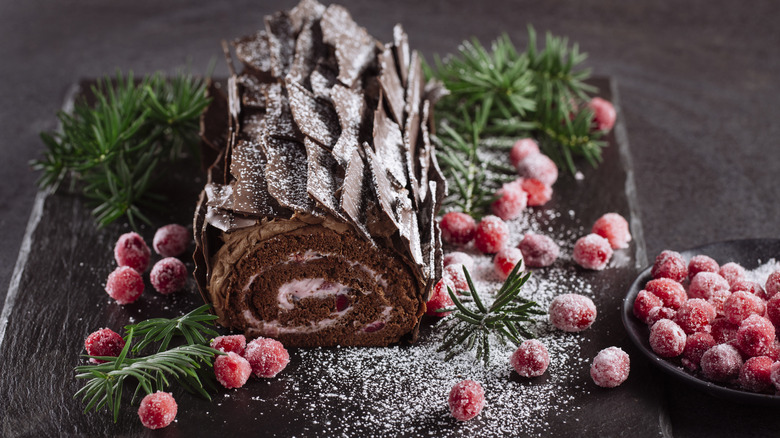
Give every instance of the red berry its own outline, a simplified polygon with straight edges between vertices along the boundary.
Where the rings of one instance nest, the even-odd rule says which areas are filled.
[[[613,249],[627,248],[632,238],[629,229],[628,222],[620,215],[616,213],[607,213],[600,217],[594,224],[592,228],[592,232],[601,236],[607,239]]]
[[[650,292],[643,290],[638,293],[633,306],[633,313],[637,318],[646,323],[648,322],[649,315],[651,310],[656,307],[660,307],[663,305],[661,299]]]
[[[464,265],[470,272],[472,271],[474,266],[474,262],[473,258],[469,255],[463,252],[459,252],[455,251],[444,255],[443,260],[443,264],[445,267],[449,265],[456,264]]]
[[[739,352],[731,344],[718,344],[705,352],[702,357],[700,363],[702,374],[707,378],[714,381],[723,382],[736,378],[738,375],[743,362]]]
[[[497,198],[491,205],[491,212],[505,221],[513,220],[520,216],[527,205],[527,193],[523,191],[519,184],[510,183],[506,183],[495,194]]]
[[[699,298],[708,300],[714,291],[730,291],[730,284],[722,277],[719,274],[710,272],[700,272],[691,279],[688,291],[688,296],[691,298]]]
[[[534,377],[541,376],[547,369],[550,363],[550,357],[547,348],[538,340],[533,339],[524,341],[510,357],[510,363],[517,373],[524,377]]]
[[[730,295],[724,304],[724,315],[732,324],[739,324],[745,319],[752,314],[762,315],[766,308],[765,303],[759,298],[749,292],[741,291],[737,291]]]
[[[736,340],[736,335],[738,328],[738,326],[730,322],[723,316],[712,321],[711,326],[711,333],[717,344],[730,343]]]
[[[540,150],[536,141],[530,138],[524,138],[516,141],[513,146],[510,152],[510,161],[515,168],[517,169],[518,163],[530,155],[540,154]]]
[[[731,288],[731,292],[742,291],[748,292],[758,297],[763,300],[767,300],[767,295],[763,287],[758,283],[753,281],[745,280],[738,280]]]
[[[220,336],[211,340],[210,347],[225,353],[233,352],[239,355],[243,355],[246,347],[246,339],[243,334],[234,335]]]
[[[681,284],[668,278],[657,278],[659,279],[650,280],[645,286],[645,290],[652,293],[661,299],[664,306],[674,309],[679,309],[682,304],[688,299],[688,295],[686,294],[685,290]]]
[[[770,378],[777,391],[780,391],[780,362],[776,362],[771,366],[770,371]]]
[[[655,262],[651,270],[651,275],[654,279],[659,278],[670,278],[673,280],[680,282],[686,278],[688,274],[687,269],[687,265],[680,254],[674,251],[665,250],[656,257]]]
[[[230,352],[226,355],[220,355],[215,359],[213,367],[216,378],[221,385],[229,389],[242,387],[248,380],[252,372],[252,368],[248,360],[233,352]]]
[[[453,287],[453,291],[460,291],[469,290],[468,283],[465,274],[463,270],[463,265],[455,264],[457,265],[449,265],[444,268],[443,273],[443,277],[449,279]]]
[[[616,387],[623,383],[628,377],[630,369],[630,360],[628,354],[618,347],[610,347],[600,351],[594,359],[590,369],[590,374],[595,384],[601,387],[610,388]]]
[[[476,226],[474,219],[470,216],[461,212],[448,212],[441,219],[440,225],[442,233],[442,238],[448,243],[455,245],[464,245],[468,243],[474,238]]]
[[[662,319],[669,319],[674,321],[676,316],[676,310],[666,307],[657,306],[650,309],[647,319],[647,325],[651,326]]]
[[[753,314],[742,321],[737,332],[736,339],[736,343],[738,347],[745,355],[753,357],[768,354],[774,343],[775,339],[775,328],[769,320],[761,316]]]
[[[289,362],[289,354],[282,344],[278,341],[273,339],[260,337],[250,342],[245,349],[244,357],[249,361],[253,373],[259,377],[270,378],[274,377],[286,367]]]
[[[552,239],[547,236],[531,233],[527,233],[517,247],[521,250],[525,264],[529,267],[546,267],[552,265],[558,257],[559,253],[559,247]]]
[[[151,252],[141,236],[134,232],[122,234],[115,245],[114,252],[115,260],[119,266],[128,266],[142,273],[148,267]]]
[[[771,368],[773,364],[773,360],[766,356],[751,357],[745,362],[740,370],[739,377],[739,383],[746,390],[754,392],[762,392],[772,386],[771,373]]]
[[[159,391],[155,393],[146,395],[141,402],[138,411],[138,415],[143,425],[150,429],[158,429],[166,427],[175,419],[177,412],[177,405],[172,394]]]
[[[608,240],[603,237],[596,234],[589,234],[577,240],[574,246],[573,253],[573,258],[576,263],[585,269],[598,270],[603,270],[606,266],[613,254],[613,250]]]
[[[697,332],[689,336],[687,336],[686,343],[683,353],[683,357],[682,361],[685,366],[692,371],[698,369],[702,357],[705,352],[717,344],[714,338],[710,333],[701,332]]]
[[[521,188],[528,194],[527,206],[541,206],[547,203],[552,198],[553,190],[551,186],[545,184],[537,179],[531,178],[522,178],[520,181]]]
[[[675,357],[681,355],[686,345],[687,338],[685,333],[679,325],[668,319],[662,319],[652,325],[649,340],[652,350],[661,357]]]
[[[714,290],[707,301],[715,308],[717,315],[724,315],[724,311],[725,303],[728,299],[731,296],[732,292],[728,290]]]
[[[142,294],[144,287],[143,279],[140,273],[134,269],[128,266],[120,266],[113,271],[108,277],[105,289],[109,296],[116,300],[116,302],[123,305],[131,303],[137,300]]]
[[[504,247],[509,236],[509,231],[507,226],[500,218],[490,215],[484,217],[477,226],[474,239],[476,248],[480,251],[486,254],[492,254],[497,253],[500,249]]]
[[[770,298],[766,305],[766,311],[767,317],[776,327],[780,327],[780,294],[776,294]]]
[[[518,263],[520,263],[519,271],[524,271],[523,260],[523,255],[520,249],[512,247],[505,247],[497,253],[493,260],[494,268],[496,273],[502,280],[506,280],[509,275]]]
[[[594,113],[594,117],[593,121],[597,130],[608,132],[613,128],[616,120],[616,112],[614,106],[608,101],[598,97],[594,97],[589,101],[588,106]]]
[[[556,165],[550,158],[542,153],[528,155],[517,163],[516,168],[519,175],[525,178],[532,178],[540,181],[547,186],[553,186],[558,177],[558,170]]]
[[[91,333],[85,340],[85,348],[88,355],[93,356],[105,356],[118,357],[125,345],[125,341],[119,334],[108,328],[104,328]],[[104,360],[90,358],[89,361],[93,363],[104,363]]]
[[[437,310],[455,306],[447,290],[448,287],[452,288],[454,293],[455,288],[450,279],[446,278],[443,278],[438,281],[434,287],[430,297],[426,304],[426,315],[440,317],[444,317],[450,314],[452,312],[440,312]]]
[[[175,257],[183,253],[190,244],[191,238],[190,232],[184,226],[176,224],[169,224],[158,229],[155,234],[153,240],[153,247],[158,254],[164,257]]]
[[[770,274],[767,279],[764,287],[766,292],[767,298],[771,298],[780,292],[780,271],[775,271]]]
[[[725,278],[732,287],[738,282],[744,279],[746,273],[744,268],[740,265],[734,262],[730,262],[725,264],[720,268],[719,273],[723,278]]]
[[[457,421],[466,421],[478,415],[484,407],[484,391],[480,384],[471,380],[465,380],[454,385],[449,394],[448,402],[451,414]]]
[[[582,331],[590,327],[595,320],[597,313],[596,307],[591,299],[582,295],[576,294],[565,294],[555,297],[552,301],[549,308],[549,315],[551,323],[558,329],[568,332],[577,332]]]
[[[718,264],[715,260],[708,256],[704,255],[697,255],[692,257],[688,265],[688,276],[692,279],[697,273],[702,272],[707,272],[718,273],[720,268]]]
[[[780,360],[780,339],[776,336],[774,342],[770,348],[768,353],[765,355],[767,356],[774,361],[776,361]]]
[[[686,334],[692,334],[696,332],[705,330],[716,317],[716,312],[713,306],[703,299],[689,299],[679,309],[675,317],[675,322],[684,330]]]
[[[150,281],[155,289],[162,294],[169,294],[180,290],[185,286],[188,274],[186,266],[179,259],[172,257],[167,257],[155,263],[150,274]]]

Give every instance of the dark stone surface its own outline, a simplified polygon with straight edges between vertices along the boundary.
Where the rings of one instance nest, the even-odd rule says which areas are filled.
[[[473,34],[485,41],[506,30],[520,47],[526,42],[525,24],[530,22],[539,30],[568,35],[590,54],[588,62],[596,74],[614,76],[620,87],[623,120],[628,128],[639,209],[650,256],[666,248],[682,249],[713,241],[738,238],[778,236],[780,154],[778,150],[780,77],[780,29],[776,24],[780,4],[769,0],[743,3],[720,0],[633,2],[605,0],[589,3],[513,1],[400,1],[392,2],[342,1],[356,20],[380,40],[391,40],[392,24],[402,21],[414,48],[427,55],[452,52],[461,40]],[[81,1],[55,2],[31,0],[0,3],[0,98],[0,125],[5,130],[0,145],[0,174],[6,182],[0,185],[0,223],[6,240],[0,253],[0,285],[9,284],[36,190],[27,162],[39,155],[43,147],[36,133],[54,128],[65,90],[80,78],[100,76],[117,68],[145,73],[157,70],[169,71],[189,62],[194,71],[203,71],[211,58],[217,60],[216,76],[228,73],[220,60],[219,40],[246,34],[259,28],[263,14],[293,6],[293,2],[138,1],[130,2]],[[678,436],[733,436],[739,433],[771,437],[780,427],[775,413],[713,399],[668,381],[669,431]],[[50,239],[71,239],[76,230],[54,227]],[[29,418],[35,422],[38,410],[30,406]],[[52,259],[50,263],[64,265],[70,260]],[[6,286],[0,287],[0,300],[5,297]],[[91,224],[80,224],[92,233]]]

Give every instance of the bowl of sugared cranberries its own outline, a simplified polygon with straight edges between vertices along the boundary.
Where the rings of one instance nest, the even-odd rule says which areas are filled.
[[[661,370],[693,388],[717,397],[741,403],[780,406],[780,289],[775,284],[780,275],[780,239],[750,239],[714,243],[680,252],[665,250],[650,260],[651,265],[641,272],[631,286],[623,302],[622,319],[629,337],[643,355]]]

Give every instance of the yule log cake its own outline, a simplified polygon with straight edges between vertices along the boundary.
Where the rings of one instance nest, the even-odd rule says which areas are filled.
[[[381,44],[355,23],[343,7],[305,0],[293,9],[265,17],[264,30],[232,42],[242,70],[230,76],[226,89],[211,85],[213,101],[201,119],[204,154],[210,164],[208,180],[199,201],[194,222],[196,242],[196,278],[205,301],[212,303],[221,325],[249,335],[277,338],[287,346],[386,345],[404,339],[415,339],[433,281],[441,272],[440,232],[435,218],[447,188],[429,138],[433,126],[432,107],[442,88],[424,82],[419,55],[411,53],[403,29],[396,25],[393,43]]]

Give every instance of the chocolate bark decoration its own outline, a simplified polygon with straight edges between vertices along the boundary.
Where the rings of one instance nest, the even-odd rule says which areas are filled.
[[[338,63],[339,73],[338,78],[340,82],[348,87],[352,87],[356,80],[369,64],[374,61],[375,53],[377,49],[375,40],[369,36],[366,30],[355,23],[346,9],[337,5],[329,5],[322,17],[321,24],[324,42],[334,47]]]
[[[207,96],[211,99],[211,103],[205,110],[200,119],[200,129],[199,134],[202,139],[202,143],[201,164],[205,170],[214,162],[221,151],[226,148],[228,139],[229,123],[228,104],[227,97],[220,84],[209,81],[209,85],[207,91]]]
[[[428,174],[430,162],[430,153],[431,147],[428,125],[430,114],[430,102],[426,100],[423,103],[422,115],[420,127],[421,132],[422,142],[415,165],[414,173],[419,186],[419,198],[421,201],[426,198],[428,187]]]
[[[302,31],[303,27],[308,23],[320,20],[325,10],[325,6],[314,0],[302,0],[299,4],[294,7],[289,13],[290,20],[294,33],[298,33]]]
[[[288,14],[284,12],[278,12],[272,16],[265,17],[265,23],[268,40],[269,55],[271,67],[271,74],[276,78],[283,79],[287,73],[293,60],[293,56],[295,49],[295,38],[291,22]]]
[[[393,182],[397,187],[402,188],[407,187],[406,157],[405,157],[402,133],[398,125],[389,118],[386,113],[380,99],[380,104],[374,115],[373,133],[374,141],[374,148],[379,159],[384,163],[387,168],[387,174],[392,178]]]
[[[371,196],[367,188],[366,181],[369,177],[362,158],[358,149],[354,149],[350,158],[347,162],[346,172],[341,190],[340,207],[351,220],[356,229],[369,240],[371,240],[371,235],[365,225],[369,222],[366,218],[366,212],[369,211],[368,202]]]
[[[235,48],[237,57],[248,70],[259,77],[269,81],[272,77],[272,70],[268,37],[265,31],[260,31],[252,35],[235,40],[232,44]]]
[[[276,137],[301,142],[303,141],[303,135],[298,126],[294,121],[290,108],[286,90],[281,84],[272,84],[267,89],[267,118],[266,122],[268,127],[269,134]]]
[[[270,136],[266,137],[265,152],[268,160],[265,175],[268,186],[268,191],[278,202],[282,206],[295,211],[314,214],[314,204],[307,192],[307,157],[306,150],[303,144],[293,141]]]
[[[326,50],[322,41],[321,30],[318,22],[311,21],[307,21],[300,31],[295,44],[295,52],[292,64],[286,77],[286,81],[296,82],[308,88],[310,84],[309,78],[311,74],[316,66],[316,61]]]
[[[411,62],[409,45],[408,44],[408,38],[401,24],[396,24],[393,29],[394,43],[394,52],[398,69],[398,73],[401,80],[402,86],[406,87],[408,78],[409,68]]]
[[[396,193],[387,177],[386,170],[380,163],[378,157],[365,142],[362,147],[368,163],[368,168],[370,172],[372,185],[380,207],[380,216],[392,223],[395,228],[399,228],[398,218],[394,208],[396,201]]]
[[[386,46],[383,52],[379,55],[378,59],[381,71],[379,79],[384,95],[389,107],[393,118],[399,125],[403,126],[404,114],[404,89],[398,76],[398,72],[392,52],[391,48]]]
[[[239,91],[241,95],[241,104],[245,107],[260,109],[265,109],[267,105],[266,98],[268,84],[260,82],[257,77],[247,74],[242,74],[237,77],[237,81],[239,86]]]
[[[231,173],[235,179],[233,190],[233,207],[228,207],[236,213],[254,216],[275,216],[279,214],[279,207],[269,193],[265,176],[267,161],[263,148],[259,143],[240,140],[233,148],[233,157],[231,165]]]
[[[347,163],[358,148],[360,129],[366,108],[363,95],[348,88],[340,84],[335,84],[331,91],[332,98],[342,128],[340,137],[333,149],[333,155],[343,168],[347,168]]]
[[[332,215],[345,222],[344,217],[339,206],[338,194],[344,184],[344,178],[340,176],[336,170],[339,166],[329,151],[324,148],[307,137],[305,141],[305,146],[308,158],[307,179],[307,192],[311,198],[318,202]]]
[[[330,68],[320,63],[311,74],[310,79],[310,83],[312,91],[315,97],[331,101],[331,90],[337,82],[337,74]]]
[[[404,131],[404,141],[413,156],[417,154],[417,145],[420,123],[420,110],[421,98],[424,85],[423,81],[424,79],[420,59],[416,51],[412,57],[412,61],[409,70],[408,82],[406,92],[407,97],[405,110],[407,115]]]
[[[338,139],[340,132],[338,117],[332,106],[326,102],[317,100],[310,92],[301,85],[297,83],[288,81],[287,86],[289,97],[289,103],[292,114],[297,125],[304,134],[329,149],[332,149]]]

